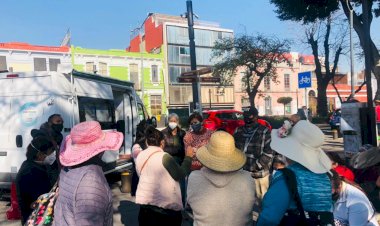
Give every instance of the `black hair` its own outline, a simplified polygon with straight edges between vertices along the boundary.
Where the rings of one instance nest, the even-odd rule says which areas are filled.
[[[328,173],[327,175],[328,175],[331,181],[332,187],[334,189],[339,189],[342,183],[343,182],[344,182],[353,186],[361,191],[366,195],[367,195],[363,189],[357,184],[349,180],[348,180],[342,176],[337,173],[334,169],[332,169],[330,170],[331,174]],[[332,177],[331,175],[332,173]]]
[[[35,160],[37,156],[38,152],[43,152],[41,153],[47,154],[48,150],[55,146],[54,145],[48,137],[44,137],[40,136],[32,140],[30,144],[28,145],[27,149],[26,156],[28,160]]]
[[[188,124],[190,124],[193,119],[198,119],[199,122],[202,122],[203,120],[203,118],[201,114],[197,112],[195,112],[191,114],[188,119]]]
[[[48,122],[50,122],[51,123],[54,117],[61,117],[61,118],[63,117],[59,114],[53,114],[48,117]]]
[[[327,152],[327,154],[331,161],[337,163],[339,165],[343,165],[344,167],[345,163],[341,157],[340,157],[338,153],[334,152]]]
[[[146,120],[143,120],[137,125],[136,130],[136,136],[134,144],[139,144],[140,146],[143,150],[147,148],[146,146],[145,139],[146,141],[145,130],[147,129],[147,125]]]
[[[152,126],[149,126],[145,131],[146,143],[150,146],[157,146],[159,147],[161,143],[164,139],[164,136],[162,132],[156,129]]]
[[[258,110],[254,107],[250,107],[248,111],[244,111],[243,114],[244,117],[255,116],[253,117],[258,116]]]

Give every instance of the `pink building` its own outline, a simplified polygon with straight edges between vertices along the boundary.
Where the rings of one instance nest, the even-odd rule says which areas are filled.
[[[314,71],[315,68],[314,63],[314,57],[311,55],[301,55],[298,53],[290,53],[289,56],[292,67],[284,63],[277,66],[278,77],[276,82],[269,79],[265,78],[259,88],[260,92],[256,97],[255,102],[256,107],[258,110],[260,115],[284,115],[284,105],[277,103],[278,98],[283,97],[292,97],[292,102],[285,107],[285,115],[293,114],[297,112],[297,109],[305,105],[311,108],[312,112],[316,113],[316,96],[317,92],[315,75],[313,75],[312,82],[312,87],[307,89],[305,93],[305,89],[299,90],[298,87],[298,73],[306,71]],[[239,70],[234,80],[235,94],[235,103],[234,108],[241,111],[242,109],[250,106],[249,100],[242,82],[242,78],[245,73]]]

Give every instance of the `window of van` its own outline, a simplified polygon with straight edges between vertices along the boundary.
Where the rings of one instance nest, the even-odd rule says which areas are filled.
[[[138,113],[140,121],[145,120],[146,120],[146,118],[144,108],[142,104],[138,103],[137,106],[138,104]]]
[[[87,121],[97,121],[100,123],[103,130],[110,129],[114,129],[115,127],[115,123],[114,104],[112,100],[99,99],[95,98],[83,97],[78,97],[79,105],[79,110],[80,122]]]

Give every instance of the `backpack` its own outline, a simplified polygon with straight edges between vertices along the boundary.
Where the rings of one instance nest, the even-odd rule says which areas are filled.
[[[40,195],[33,205],[34,210],[33,211],[29,217],[25,224],[25,226],[49,226],[53,224],[54,216],[54,206],[56,201],[58,197],[58,187],[57,182],[53,187],[49,193],[44,194]]]
[[[297,182],[296,177],[293,171],[287,168],[285,168],[280,170],[284,176],[291,195],[291,198],[295,200],[298,209],[293,210],[289,210],[286,212],[279,225],[282,226],[330,226],[334,225],[334,218],[332,212],[309,212],[304,210],[302,204],[297,188]]]

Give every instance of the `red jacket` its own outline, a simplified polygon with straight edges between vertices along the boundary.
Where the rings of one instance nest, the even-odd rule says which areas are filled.
[[[258,119],[258,123],[268,128],[269,130],[270,133],[272,129],[272,127],[268,121],[262,119]]]

